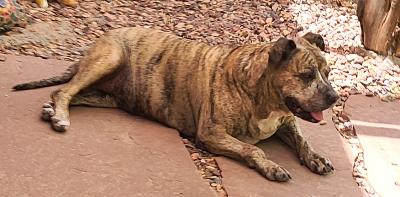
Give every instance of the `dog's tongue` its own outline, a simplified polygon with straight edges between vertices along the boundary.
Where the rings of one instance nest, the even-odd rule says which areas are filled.
[[[322,121],[323,119],[323,115],[322,111],[318,111],[320,112],[312,112],[310,113],[313,118],[318,121]]]

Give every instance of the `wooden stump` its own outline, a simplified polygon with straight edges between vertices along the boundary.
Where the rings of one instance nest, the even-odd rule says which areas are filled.
[[[395,46],[394,50],[394,54],[395,56],[400,58],[400,30],[398,31],[397,31],[395,35],[395,39],[394,46]]]
[[[400,15],[400,0],[359,0],[357,7],[357,15],[360,22],[362,33],[362,41],[366,49],[372,50],[380,54],[387,55],[390,48],[397,44],[394,43],[394,33],[396,25],[399,23]],[[394,48],[394,54],[398,49]]]

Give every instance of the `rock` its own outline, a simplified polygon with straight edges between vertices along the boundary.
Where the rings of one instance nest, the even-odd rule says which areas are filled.
[[[351,144],[358,144],[359,142],[360,141],[356,138],[351,138],[347,141]]]
[[[395,97],[399,97],[400,95],[400,85],[396,85],[398,86],[393,86],[395,87],[391,88],[391,90],[390,90],[393,95],[395,95]]]
[[[286,30],[283,30],[283,35],[286,36],[290,34],[290,31]]]
[[[339,124],[338,126],[338,130],[341,131],[345,131],[346,129],[344,125],[343,124]]]
[[[6,56],[0,54],[0,61],[6,61],[7,60]]]
[[[357,91],[361,93],[364,92],[365,88],[366,89],[364,85],[362,83],[358,82],[356,86]]]
[[[217,176],[221,176],[221,175],[220,171],[216,168],[211,166],[207,166],[206,169],[207,170],[212,173],[212,174]]]
[[[367,97],[373,97],[374,95],[374,93],[368,90],[365,90],[364,93]]]
[[[339,112],[343,111],[343,106],[334,106],[333,109],[333,111]]]
[[[346,54],[346,59],[350,62],[361,64],[362,64],[362,63],[364,60],[362,57],[356,54],[348,54],[347,56]]]
[[[35,55],[44,59],[49,59],[50,57],[50,55],[44,52],[36,52]]]
[[[175,25],[176,28],[181,29],[185,27],[185,23],[177,23],[179,24]]]
[[[353,128],[353,126],[351,122],[344,122],[343,124],[345,129],[350,130],[354,129]]]
[[[103,15],[107,21],[112,21],[116,20],[116,16],[112,14],[106,13]]]
[[[272,10],[276,12],[277,11],[278,11],[279,6],[280,5],[275,3],[271,8],[272,8]]]
[[[199,153],[193,153],[192,155],[191,153],[192,160],[196,160],[200,159],[200,157]]]
[[[186,29],[193,29],[195,27],[192,25],[188,24],[187,26],[186,24]]]
[[[395,99],[392,95],[388,94],[384,94],[386,95],[381,95],[379,96],[381,100],[381,101],[388,102],[393,101]]]

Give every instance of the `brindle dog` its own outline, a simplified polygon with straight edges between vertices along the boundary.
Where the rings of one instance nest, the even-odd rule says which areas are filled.
[[[131,113],[143,115],[176,129],[184,135],[194,137],[197,144],[214,153],[245,161],[251,167],[270,180],[288,181],[291,177],[287,170],[267,158],[263,151],[253,144],[267,138],[275,133],[295,151],[303,164],[315,173],[326,174],[334,170],[330,161],[313,150],[304,138],[295,120],[294,115],[311,122],[319,122],[322,118],[322,112],[336,102],[338,96],[327,80],[329,69],[321,53],[324,48],[324,41],[320,35],[309,33],[294,40],[282,38],[271,44],[249,44],[241,46],[211,46],[204,43],[183,39],[169,33],[143,28],[124,28],[111,31],[99,39],[78,64],[72,66],[61,76],[15,86],[14,90],[31,89],[69,82],[51,95],[52,101],[43,106],[43,118],[50,121],[56,131],[65,131],[70,124],[69,117],[69,105],[85,105],[97,107],[118,107]]]

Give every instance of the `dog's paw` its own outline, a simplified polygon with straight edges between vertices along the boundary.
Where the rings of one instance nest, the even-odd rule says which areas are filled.
[[[59,132],[63,132],[67,130],[70,125],[70,122],[67,114],[66,116],[65,113],[61,113],[57,114],[55,112],[55,107],[53,102],[51,101],[48,102],[44,103],[42,107],[42,111],[41,118],[46,121],[50,121],[53,129]]]
[[[317,174],[324,175],[334,171],[334,168],[330,160],[329,159],[314,152],[312,152],[306,156],[302,161],[302,164],[306,165],[311,171]]]
[[[267,164],[257,169],[261,174],[269,180],[274,181],[285,182],[290,180],[291,178],[291,176],[289,172],[284,168],[278,165],[275,165]]]
[[[68,119],[62,118],[58,118],[57,116],[53,116],[52,118],[51,116],[51,122],[53,129],[59,132],[65,132],[68,128],[70,125],[70,121]]]
[[[50,121],[52,116],[54,116],[55,115],[54,106],[53,102],[51,101],[44,103],[42,107],[42,111],[41,118],[46,121]]]

